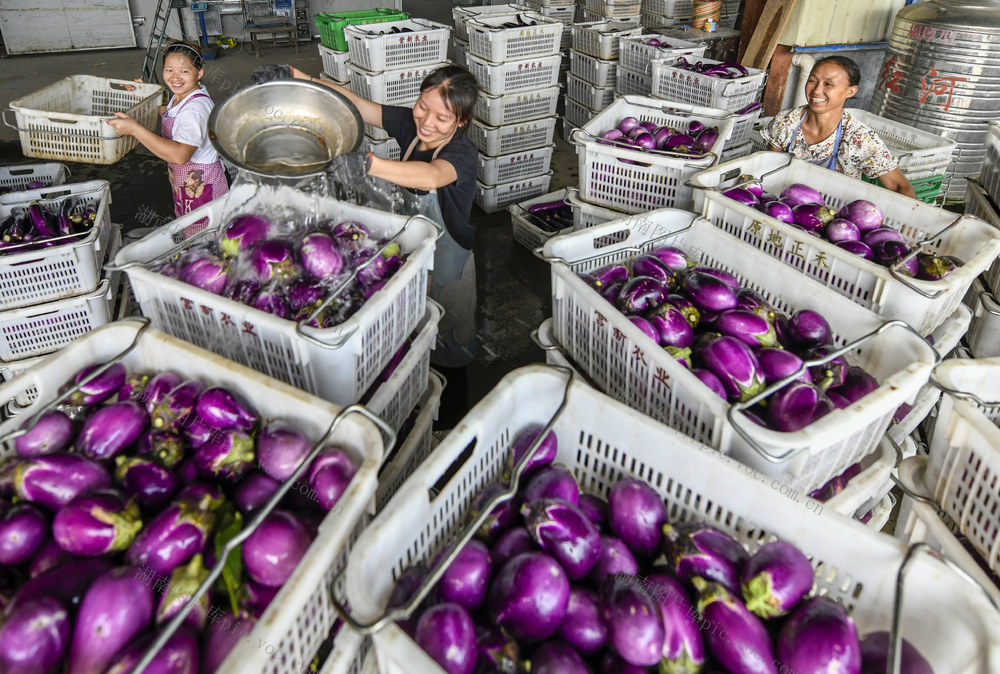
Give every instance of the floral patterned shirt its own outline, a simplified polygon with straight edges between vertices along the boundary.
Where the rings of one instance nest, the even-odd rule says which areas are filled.
[[[890,152],[875,130],[843,111],[843,134],[837,158],[837,171],[851,177],[860,178],[862,174],[870,178],[876,178],[896,168],[899,162]],[[813,145],[807,144],[801,129],[796,130],[806,111],[806,105],[778,113],[760,135],[771,145],[787,151],[795,133],[791,151],[795,157],[817,164],[825,164],[832,155],[836,133]]]

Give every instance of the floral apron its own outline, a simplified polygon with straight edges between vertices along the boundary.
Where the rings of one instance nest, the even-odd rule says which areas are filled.
[[[207,203],[228,193],[229,188],[221,159],[217,159],[213,164],[201,164],[190,162],[180,165],[168,163],[168,172],[173,194],[175,216],[179,217]],[[172,132],[175,118],[164,113],[161,117],[161,136],[172,141]],[[207,219],[188,227],[184,232],[185,237],[189,237],[201,230],[208,223]],[[208,98],[207,94],[200,91],[191,95],[177,107],[177,112],[192,99],[200,97]]]
[[[812,163],[834,171],[838,171],[837,164],[837,160],[843,134],[843,115],[841,121],[837,128],[835,137],[833,150],[829,159],[825,163],[821,160],[817,162]],[[806,115],[805,111],[792,134],[791,139],[786,149],[787,152],[792,152],[799,132]],[[805,139],[803,135],[804,143]]]

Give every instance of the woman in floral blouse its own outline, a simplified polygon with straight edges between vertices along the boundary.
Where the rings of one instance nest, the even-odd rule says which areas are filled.
[[[844,102],[857,94],[861,71],[853,60],[840,56],[830,56],[816,62],[804,87],[808,105],[780,112],[761,133],[773,151],[789,152],[801,159],[859,179],[863,175],[876,179],[887,189],[915,198],[915,191],[898,166],[898,162],[874,130],[844,111]]]

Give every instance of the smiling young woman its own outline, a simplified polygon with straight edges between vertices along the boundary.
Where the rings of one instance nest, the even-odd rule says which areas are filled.
[[[856,95],[860,81],[860,70],[853,60],[840,56],[830,56],[816,62],[805,84],[807,105],[779,112],[762,134],[772,151],[789,152],[801,159],[859,179],[863,175],[877,180],[888,189],[912,197],[916,196],[912,186],[898,167],[898,163],[874,129],[855,119],[843,109],[846,101]]]

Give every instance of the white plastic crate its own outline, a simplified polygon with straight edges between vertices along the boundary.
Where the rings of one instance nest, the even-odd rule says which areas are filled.
[[[568,144],[571,143],[571,136],[574,130],[579,127],[576,126],[564,116],[561,118],[561,132],[564,142]]]
[[[746,144],[751,142],[751,134],[763,110],[760,108],[742,115],[736,115],[732,132],[726,140],[726,149]]]
[[[15,124],[10,124],[4,110],[4,123],[18,130],[22,154],[27,157],[96,164],[113,164],[137,145],[135,136],[121,136],[106,122],[117,112],[125,112],[145,128],[155,131],[163,90],[159,85],[104,78],[87,75],[72,75],[8,103],[15,114]]]
[[[566,201],[570,188],[563,188],[558,190],[514,204],[509,205],[507,209],[510,215],[514,240],[532,252],[558,233],[547,231],[536,225],[534,219],[527,210],[535,204],[548,203],[558,201]]]
[[[766,84],[767,71],[755,68],[747,68],[749,75],[733,79],[724,79],[675,67],[676,58],[651,60],[652,92],[654,96],[668,100],[733,110],[737,110],[759,100]],[[706,65],[719,64],[724,62],[705,58],[697,59]]]
[[[640,0],[585,0],[585,6],[587,10],[602,17],[617,20],[627,20],[639,18],[640,10]]]
[[[350,52],[346,50],[342,51],[336,51],[319,43],[318,47],[323,65],[323,72],[329,76],[332,80],[338,83],[350,83],[350,75],[347,65],[349,58]]]
[[[468,126],[469,138],[482,154],[494,157],[506,155],[516,152],[549,146],[553,141],[556,116],[541,119],[499,126],[489,126],[476,119],[472,120]]]
[[[582,79],[594,86],[603,87],[612,87],[616,84],[615,72],[617,68],[618,62],[614,60],[604,60],[570,49],[569,54],[570,66],[569,73]]]
[[[562,23],[570,26],[573,22],[575,14],[575,5],[571,2],[558,6],[547,6],[538,4],[529,0],[526,4],[535,12],[545,17]],[[565,27],[561,37],[561,44],[565,44],[570,37],[570,29]]]
[[[477,171],[477,180],[486,185],[495,185],[512,182],[528,177],[536,176],[549,171],[555,144],[549,146],[519,151],[509,154],[498,156],[481,156]]]
[[[376,474],[384,452],[380,431],[369,421],[352,414],[344,418],[330,438],[330,443],[346,449],[359,468],[334,510],[321,523],[320,534],[247,638],[255,647],[235,647],[217,673],[234,674],[253,671],[270,674],[290,672],[293,659],[305,664],[312,660],[337,618],[330,600],[330,587],[345,562],[359,525],[376,491]],[[239,395],[267,417],[287,420],[314,442],[320,440],[341,408],[151,328],[139,332],[140,322],[128,320],[110,324],[85,336],[0,388],[0,399],[19,398],[30,386],[38,390],[40,403],[52,401],[82,367],[114,359],[135,342],[135,347],[120,361],[132,371],[159,371],[166,368],[186,378],[196,378],[212,386],[224,386]],[[0,424],[0,436],[16,430],[23,421],[23,416]],[[256,645],[259,638],[275,646],[270,655]],[[286,655],[285,661],[271,657],[275,650]],[[338,637],[333,648],[347,650]],[[337,596],[343,596],[343,582],[336,586]]]
[[[560,91],[558,85],[537,90],[498,96],[480,92],[474,110],[475,117],[489,125],[498,126],[554,116],[556,112]]]
[[[470,54],[490,62],[497,63],[552,55],[560,52],[561,38],[564,24],[531,11],[472,18],[467,21],[466,28],[468,34]],[[526,24],[536,24],[507,28],[503,27],[503,23],[516,23],[518,16]]]
[[[761,117],[753,126],[751,133],[750,139],[754,146],[754,152],[770,150],[768,143],[763,138],[760,132],[770,124],[774,117]]]
[[[20,391],[13,399],[1,402],[5,404],[4,413],[7,418],[21,413],[28,408],[38,398],[38,390],[33,384]],[[48,356],[44,355],[24,359],[7,363],[0,363],[0,382],[10,382],[32,367],[36,365]]]
[[[1000,356],[1000,302],[992,292],[983,286],[981,280],[977,277],[970,288],[970,297],[965,301],[972,307],[974,314],[966,338],[972,356],[976,358],[987,358]]]
[[[913,172],[919,169],[944,169],[951,161],[957,142],[940,136],[933,133],[898,122],[861,109],[847,108],[846,112],[863,123],[873,128],[899,162],[899,168]],[[935,173],[943,173],[943,170],[936,170]]]
[[[697,172],[716,164],[733,123],[733,115],[723,110],[671,103],[652,98],[627,96],[616,100],[573,136],[578,146],[578,160],[581,198],[591,203],[634,213],[663,207],[692,208],[692,190],[685,182]],[[711,151],[700,158],[690,159],[661,152],[645,152],[597,142],[601,134],[615,127],[627,115],[662,126],[686,126],[692,119],[719,129],[719,136]],[[618,73],[626,72],[619,67]]]
[[[394,70],[441,63],[447,60],[448,43],[451,31],[450,26],[423,19],[414,19],[362,25],[346,25],[344,31],[351,62],[368,71]],[[403,33],[391,33],[392,28],[410,31]]]
[[[384,140],[376,140],[366,137],[365,141],[369,149],[375,156],[392,160],[399,160],[401,156],[401,149],[397,141],[393,138],[388,138]]]
[[[616,90],[619,94],[627,96],[641,96],[648,97],[651,91],[652,83],[651,75],[634,72],[620,65],[616,70]]]
[[[614,220],[627,218],[629,214],[588,203],[580,198],[578,189],[574,189],[569,192],[567,199],[573,208],[574,218],[574,231],[578,231]]]
[[[455,37],[468,42],[469,38],[467,23],[470,19],[474,20],[478,18],[487,19],[492,16],[496,16],[526,11],[530,9],[527,5],[518,3],[478,6],[459,6],[453,7],[452,12]]]
[[[367,124],[364,125],[365,136],[370,140],[377,141],[381,141],[390,139],[389,133],[382,128]]]
[[[970,178],[967,181],[965,197],[965,213],[976,217],[988,223],[995,228],[1000,229],[1000,214],[995,206],[991,201],[984,186],[977,180]],[[1000,262],[995,262],[983,276],[986,289],[993,292],[1000,288]]]
[[[695,188],[695,209],[722,229],[780,259],[830,288],[885,317],[904,320],[922,334],[929,334],[955,311],[975,277],[990,267],[1000,252],[1000,231],[971,216],[960,217],[942,209],[776,152],[760,152],[747,157],[705,170],[690,179]],[[885,215],[885,225],[897,229],[909,244],[944,232],[923,247],[936,254],[956,256],[966,263],[940,281],[924,281],[894,276],[889,269],[850,253],[828,242],[725,197],[717,188],[727,188],[741,172],[763,177],[764,190],[776,194],[792,183],[804,183],[819,191],[827,204],[836,209],[854,199],[866,199],[878,204]],[[927,298],[914,288],[936,296]]]
[[[431,351],[434,347],[440,321],[443,310],[432,301],[427,304],[427,314],[417,327],[408,351],[396,366],[394,371],[375,390],[372,396],[363,403],[372,413],[379,417],[398,433],[409,415],[426,390]]]
[[[406,105],[416,101],[420,94],[419,88],[424,78],[447,63],[439,63],[408,68],[384,71],[375,73],[366,71],[349,60],[347,66],[350,75],[351,91],[364,98],[386,105]]]
[[[654,14],[660,14],[666,17],[680,19],[690,21],[693,17],[693,0],[642,0],[642,11]]]
[[[376,508],[380,512],[433,449],[433,423],[438,417],[443,389],[446,384],[438,373],[431,371],[429,377],[424,380],[425,389],[413,412],[415,416],[411,430],[407,436],[397,442],[397,448],[385,461],[379,475],[379,483],[376,498]]]
[[[84,202],[97,202],[97,214],[92,230],[83,237],[64,244],[33,251],[7,253],[0,256],[0,311],[23,307],[91,292],[97,287],[101,277],[101,265],[107,252],[111,235],[110,216],[110,187],[108,181],[97,180],[67,185],[0,195],[0,220],[4,219],[16,208],[25,208],[34,200],[48,206],[56,206],[68,198],[78,198],[81,202],[74,210],[75,214],[82,213],[85,208]]]
[[[640,14],[640,25],[647,30],[653,32],[680,26],[686,24],[685,20],[668,17],[658,14],[642,11]]]
[[[467,67],[468,41],[460,39],[456,37],[452,37],[451,40],[452,49],[454,54],[454,63],[463,67]]]
[[[773,539],[784,539],[800,548],[816,568],[813,591],[842,603],[852,616],[860,633],[891,629],[897,574],[907,552],[905,544],[831,512],[816,514],[803,507],[790,507],[788,499],[770,486],[747,476],[740,468],[574,380],[567,398],[567,407],[552,423],[559,445],[556,461],[571,469],[583,493],[606,497],[613,485],[627,477],[649,482],[664,499],[669,521],[704,521],[731,534],[752,552]],[[486,484],[501,480],[512,440],[530,424],[546,424],[564,398],[565,373],[538,364],[509,373],[437,447],[358,540],[348,564],[347,581],[352,612],[364,621],[381,615],[397,577],[411,564],[430,561],[459,535],[471,516],[472,502]],[[1000,620],[980,590],[928,555],[916,555],[904,580],[905,611],[900,614],[902,634],[918,648],[937,674],[983,674],[1000,662]],[[435,673],[444,672],[396,624],[390,624],[372,636],[380,674]],[[462,454],[472,442],[477,450],[467,458]]]
[[[608,60],[617,60],[619,52],[619,40],[623,37],[630,37],[639,35],[642,29],[635,21],[623,21],[603,19],[597,21],[577,24],[572,27],[572,49],[599,59]]]
[[[616,92],[614,87],[598,87],[570,73],[567,77],[567,93],[568,97],[581,103],[594,110],[602,110],[613,102]]]
[[[655,58],[669,58],[683,55],[690,58],[703,56],[707,48],[705,43],[697,43],[653,33],[626,38],[622,38],[619,44],[619,63],[634,72],[650,74],[650,61]],[[652,37],[660,41],[660,45],[654,47],[645,43]]]
[[[924,486],[928,457],[916,456],[907,459],[900,465],[898,479],[910,493],[904,492],[897,518],[897,524],[894,535],[908,544],[926,543],[950,559],[984,587],[996,602],[1000,603],[1000,588],[980,566],[983,562],[974,558],[972,553],[956,538],[956,525],[950,519],[943,519],[938,504],[924,502],[913,498],[912,494],[932,500]]]
[[[576,23],[591,23],[601,21],[606,21],[608,18],[595,12],[590,11],[580,5],[577,5],[578,9],[578,15],[579,17]]]
[[[504,209],[511,204],[519,202],[544,193],[549,190],[552,174],[552,170],[548,173],[494,186],[485,185],[477,180],[477,188],[474,198],[476,204],[486,213],[494,213]]]
[[[741,158],[752,154],[753,150],[753,144],[749,142],[736,146],[729,146],[728,140],[726,146],[723,150],[720,157],[720,162],[726,162]]]
[[[512,61],[497,64],[491,63],[477,57],[470,53],[467,58],[470,72],[475,76],[481,88],[489,94],[500,95],[535,90],[555,86],[558,81],[562,55],[558,54],[519,61]]]
[[[375,237],[386,238],[398,234],[397,240],[408,259],[383,287],[343,324],[324,330],[313,329],[276,316],[151,271],[140,263],[155,259],[174,246],[172,235],[204,217],[209,218],[209,229],[223,227],[224,200],[216,200],[176,220],[138,242],[123,248],[115,258],[116,264],[137,263],[126,268],[132,288],[143,315],[148,316],[158,328],[343,406],[358,401],[426,313],[426,279],[432,263],[438,229],[427,219],[406,217],[326,199],[315,201],[307,195],[285,190],[271,202],[298,213],[314,213],[319,217],[357,220],[370,229]],[[229,197],[235,205],[248,196],[235,188]],[[267,201],[270,187],[255,189],[257,199]]]
[[[980,175],[980,181],[993,204],[1000,204],[1000,122],[993,121],[989,123],[985,138],[986,150],[986,155]]]
[[[47,163],[40,163],[0,166],[0,194],[22,191],[32,182],[41,182],[48,187],[62,186],[70,173],[68,168],[60,163],[49,162]]]
[[[881,384],[879,388],[851,407],[834,411],[799,431],[784,433],[761,428],[740,414],[735,414],[739,427],[763,449],[755,450],[726,417],[731,406],[667,353],[578,276],[614,263],[622,263],[657,245],[676,245],[699,263],[731,271],[744,285],[758,291],[776,308],[789,314],[806,308],[822,312],[833,328],[835,345],[844,346],[879,328],[884,320],[710,225],[704,219],[681,210],[663,209],[600,225],[551,240],[545,245],[544,256],[551,261],[555,334],[558,342],[606,394],[806,494],[872,452],[900,404],[913,401],[927,380],[937,355],[921,337],[902,327],[891,327],[846,356],[851,364],[866,368]],[[800,452],[789,458],[781,458],[793,451]]]
[[[535,0],[527,3],[530,7],[535,8],[541,7],[544,8],[552,9],[568,7],[574,7],[574,0]]]
[[[574,127],[582,127],[597,115],[601,111],[593,110],[584,104],[567,97],[565,100],[565,117]],[[567,138],[567,142],[570,142],[570,138]]]

